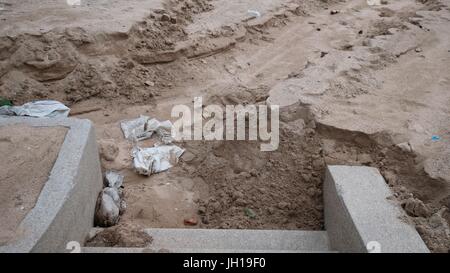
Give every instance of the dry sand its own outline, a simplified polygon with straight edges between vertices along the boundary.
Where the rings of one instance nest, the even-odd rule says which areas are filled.
[[[60,147],[64,140],[67,129],[62,127],[40,128],[19,125],[1,126],[0,129],[0,227],[0,245],[4,244],[11,240],[21,232],[18,228],[21,222],[27,214],[35,205],[41,191],[48,179],[51,170],[59,152]]]
[[[99,143],[103,146],[102,167],[125,173],[125,192],[128,208],[120,221],[127,227],[184,227],[183,219],[195,217],[199,226],[207,228],[256,228],[323,229],[321,181],[325,164],[369,165],[379,168],[394,192],[394,198],[405,208],[406,220],[414,224],[431,251],[446,252],[450,249],[450,170],[449,166],[450,144],[450,69],[450,0],[398,0],[379,6],[368,6],[365,0],[329,1],[239,1],[161,1],[162,9],[154,9],[146,15],[124,10],[120,18],[128,18],[125,28],[112,31],[108,28],[90,28],[84,24],[92,20],[88,11],[85,17],[73,8],[78,20],[66,29],[60,27],[35,35],[25,34],[36,30],[35,26],[19,24],[11,12],[0,12],[0,17],[19,25],[22,35],[9,36],[0,32],[0,95],[19,103],[39,98],[58,99],[70,105],[76,117],[91,119],[95,124]],[[124,139],[119,126],[121,120],[145,114],[160,119],[169,119],[172,106],[178,104],[191,105],[194,96],[203,96],[205,103],[267,103],[283,105],[280,149],[272,153],[259,153],[257,143],[245,142],[204,143],[188,142],[179,144],[188,150],[178,166],[165,173],[144,177],[133,173],[130,156],[131,144]],[[54,26],[39,10],[28,12],[37,25]],[[91,10],[101,14],[113,14],[123,1],[116,1],[112,8],[103,11],[95,4]],[[258,10],[263,16],[253,19],[247,12],[248,8]],[[257,217],[248,217],[248,209],[252,210]],[[441,136],[440,141],[432,141],[432,135]],[[330,10],[339,10],[332,16]]]

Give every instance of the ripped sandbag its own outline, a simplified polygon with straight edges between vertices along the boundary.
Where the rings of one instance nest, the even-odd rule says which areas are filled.
[[[0,115],[15,116],[21,116],[40,117],[38,118],[45,117],[55,118],[58,117],[68,117],[70,110],[67,106],[57,101],[51,100],[43,100],[41,101],[35,101],[27,103],[21,106],[12,106],[8,105],[0,107]]]
[[[97,200],[96,208],[95,217],[94,221],[96,226],[107,227],[115,225],[118,223],[120,217],[124,212],[126,208],[126,204],[123,198],[123,191],[122,187],[124,176],[116,172],[112,171],[107,171],[105,174],[105,182],[106,186],[101,192]]]
[[[153,133],[154,132],[147,131],[146,126],[147,128],[147,122],[150,118],[146,116],[141,116],[138,118],[121,122],[121,128],[123,132],[126,139],[129,140],[136,140],[136,141],[145,139],[150,138]]]
[[[107,227],[112,226],[117,224],[119,220],[120,210],[113,198],[107,193],[103,190],[100,195],[97,201],[97,206],[95,216],[95,226]]]
[[[149,131],[156,132],[156,133],[162,142],[164,144],[168,144],[172,143],[173,139],[171,133],[172,127],[173,127],[172,123],[168,120],[164,121],[161,122],[156,119],[152,119],[147,122],[147,128]]]
[[[133,162],[135,170],[140,174],[149,176],[154,173],[158,173],[166,170],[170,168],[177,163],[179,158],[185,150],[175,145],[162,145],[158,146],[149,148],[143,148],[135,147],[133,151]]]
[[[138,141],[150,138],[155,132],[163,143],[167,144],[171,143],[173,139],[171,135],[172,126],[171,122],[167,120],[161,122],[156,119],[151,119],[147,116],[142,115],[138,118],[121,122],[121,128],[124,134],[124,137],[128,140],[134,141]]]

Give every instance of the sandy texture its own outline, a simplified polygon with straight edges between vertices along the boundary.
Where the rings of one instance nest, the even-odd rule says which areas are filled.
[[[67,129],[62,127],[40,128],[17,125],[0,127],[0,209],[0,244],[6,243],[14,238],[21,231],[16,229],[25,216],[34,206],[42,189],[46,182],[64,140]]]
[[[94,120],[101,148],[103,168],[121,171],[125,176],[125,196],[129,206],[121,221],[136,227],[184,227],[184,220],[195,218],[199,227],[322,229],[321,180],[325,163],[367,165],[378,167],[395,193],[394,199],[404,207],[407,221],[413,223],[431,250],[446,253],[450,247],[449,211],[450,187],[450,136],[449,87],[450,13],[448,0],[397,0],[378,6],[368,6],[365,0],[329,1],[284,0],[280,1],[223,0],[211,1],[203,0],[187,1],[162,1],[163,8],[149,10],[148,16],[124,11],[120,18],[127,18],[127,30],[112,33],[104,26],[104,35],[95,34],[84,25],[89,14],[67,28],[53,29],[37,35],[0,36],[0,95],[19,103],[39,98],[58,99],[71,105],[73,115]],[[194,96],[204,96],[205,103],[271,103],[288,107],[284,113],[309,111],[311,116],[295,115],[283,122],[280,150],[272,153],[258,153],[256,142],[180,143],[187,151],[180,164],[167,172],[148,177],[137,176],[132,170],[130,156],[131,144],[122,138],[119,121],[145,114],[160,120],[169,119],[172,106],[179,104],[191,105]],[[258,10],[262,17],[254,18],[247,13],[248,9]],[[117,12],[115,3],[105,14]],[[102,23],[97,21],[96,31],[102,32]],[[440,136],[440,140],[433,142],[432,135]],[[153,145],[148,140],[143,146]],[[0,17],[8,14],[0,11]]]

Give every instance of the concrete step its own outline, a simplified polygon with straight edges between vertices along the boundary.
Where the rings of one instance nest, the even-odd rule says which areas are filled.
[[[168,250],[164,249],[155,249],[151,247],[147,248],[131,248],[109,247],[82,247],[82,253],[159,253],[163,252],[180,253],[338,253],[334,251],[300,251],[270,250],[253,250],[243,249],[239,250],[233,249],[191,249],[187,248],[173,249]]]
[[[207,249],[220,250],[234,250],[233,252],[246,250],[250,251],[254,251],[258,250],[270,252],[277,251],[292,251],[296,252],[309,251],[329,251],[328,237],[326,231],[310,231],[288,230],[252,230],[208,229],[147,229],[145,230],[153,239],[152,248],[157,249],[177,250],[186,249],[192,250],[195,252],[201,252]]]
[[[232,253],[239,252],[243,253],[247,252],[264,253],[264,252],[287,253],[320,252],[331,252],[329,246],[327,232],[323,231],[276,230],[242,230],[208,229],[148,229],[144,230],[153,238],[152,244],[146,248],[83,248],[83,252],[90,253],[105,253],[124,252],[128,253],[151,252],[168,252],[191,253],[209,253],[213,252]]]

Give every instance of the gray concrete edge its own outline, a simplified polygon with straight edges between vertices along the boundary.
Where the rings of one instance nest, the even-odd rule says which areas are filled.
[[[0,125],[25,124],[38,127],[64,126],[69,128],[48,180],[44,186],[34,208],[30,211],[21,223],[19,229],[23,234],[19,236],[19,239],[1,247],[0,252],[63,252],[68,241],[78,241],[82,244],[93,223],[96,198],[102,187],[102,178],[94,128],[89,120],[82,120],[66,118],[42,118],[8,117],[0,119]]]

